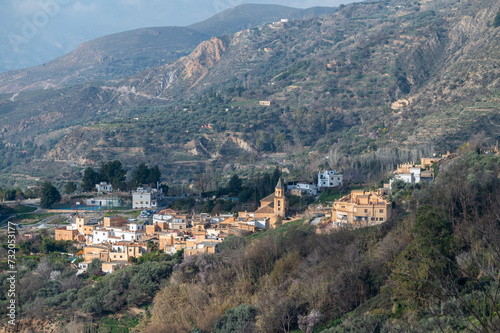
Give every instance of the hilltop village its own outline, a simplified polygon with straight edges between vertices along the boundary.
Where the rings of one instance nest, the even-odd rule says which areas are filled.
[[[387,198],[397,181],[412,184],[432,181],[434,177],[433,164],[455,157],[449,153],[438,158],[422,158],[419,164],[411,163],[399,165],[392,178],[380,189],[353,189],[333,202],[332,207],[314,204],[302,213],[292,216],[289,211],[289,198],[307,196],[317,198],[325,191],[334,191],[343,188],[343,175],[334,170],[326,170],[318,172],[317,183],[294,182],[285,184],[281,177],[277,183],[273,193],[261,199],[258,209],[254,211],[241,211],[235,214],[225,213],[214,215],[206,213],[189,213],[169,208],[159,209],[166,199],[161,189],[142,186],[132,192],[132,210],[143,210],[137,217],[131,217],[125,212],[121,214],[114,212],[112,216],[103,216],[102,212],[91,212],[80,210],[75,213],[70,224],[55,229],[55,241],[75,241],[79,250],[73,261],[78,264],[79,273],[85,272],[94,259],[100,259],[103,273],[111,273],[117,268],[133,264],[139,257],[148,252],[157,251],[172,255],[182,251],[185,257],[203,254],[215,253],[219,244],[230,235],[247,236],[265,229],[272,229],[290,222],[300,220],[316,225],[318,234],[341,228],[359,228],[381,224],[391,219],[394,204]],[[100,182],[94,186],[101,196],[87,199],[87,207],[100,207],[109,210],[121,204],[117,196],[113,194],[113,187],[105,182]]]

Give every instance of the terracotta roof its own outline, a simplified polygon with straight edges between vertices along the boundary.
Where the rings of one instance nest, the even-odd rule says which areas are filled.
[[[275,194],[273,193],[260,200],[262,202],[274,202],[274,200]]]
[[[274,213],[274,204],[271,205],[262,207],[258,209],[255,213]]]

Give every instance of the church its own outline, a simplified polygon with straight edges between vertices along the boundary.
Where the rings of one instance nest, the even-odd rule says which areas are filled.
[[[285,195],[285,188],[283,185],[281,178],[280,178],[275,188],[275,192],[260,200],[260,206],[258,210],[254,214],[254,218],[268,218],[270,226],[274,226],[278,220],[281,220],[285,218],[288,210],[288,200]]]

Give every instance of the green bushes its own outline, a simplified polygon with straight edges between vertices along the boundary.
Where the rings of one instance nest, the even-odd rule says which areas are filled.
[[[115,312],[128,306],[137,306],[151,301],[157,290],[159,290],[161,283],[167,279],[170,275],[175,261],[167,261],[157,262],[149,261],[139,265],[128,266],[117,270],[113,274],[107,275],[96,281],[95,285],[89,285],[79,290],[77,298],[73,304],[73,308],[82,308],[84,312],[100,314],[107,312]]]
[[[249,305],[242,304],[235,308],[228,309],[222,318],[218,320],[215,326],[215,333],[237,333],[254,332],[255,328],[255,317],[257,312],[255,308]]]

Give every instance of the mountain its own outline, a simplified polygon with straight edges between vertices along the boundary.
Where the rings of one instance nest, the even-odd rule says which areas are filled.
[[[220,36],[233,33],[243,29],[250,28],[282,18],[299,18],[319,16],[334,12],[336,8],[322,7],[316,7],[308,9],[299,9],[281,6],[269,5],[241,5],[224,11],[203,22],[187,27],[156,27],[140,29],[114,34],[83,43],[73,52],[36,67],[0,73],[0,93],[14,93],[22,91],[66,86],[87,82],[120,79],[138,73],[147,69],[169,63],[189,54],[201,41],[206,40],[213,36]]]
[[[243,4],[226,10],[204,21],[188,26],[188,28],[195,30],[214,37],[218,37],[230,34],[245,29],[250,29],[263,24],[278,21],[282,19],[302,19],[314,17],[328,16],[334,13],[338,9],[331,7],[315,7],[307,9],[300,9],[277,5]]]
[[[42,165],[41,161],[77,161],[81,167],[117,158],[131,166],[140,162],[159,163],[172,180],[203,171],[207,162],[222,170],[236,163],[242,168],[279,160],[287,160],[287,168],[301,170],[306,163],[313,169],[319,166],[365,168],[355,176],[363,177],[392,168],[399,158],[410,159],[439,150],[454,149],[481,131],[490,142],[498,139],[500,56],[498,41],[500,30],[491,24],[499,9],[498,1],[489,0],[457,2],[450,1],[417,3],[398,0],[347,5],[331,16],[270,24],[201,42],[190,54],[176,61],[156,67],[123,79],[102,83],[26,92],[0,96],[0,138],[5,146],[0,151],[2,170],[28,173]],[[22,153],[31,149],[38,151],[36,162]],[[259,105],[259,101],[271,101],[269,106]],[[332,156],[327,162],[323,156]]]
[[[128,76],[139,72],[147,68],[158,66],[175,60],[188,54],[202,41],[209,37],[197,31],[180,27],[162,27],[160,28],[146,28],[105,36],[82,44],[73,52],[42,65],[31,68],[7,72],[0,74],[0,93],[6,93],[65,86],[85,82],[115,79]]]

